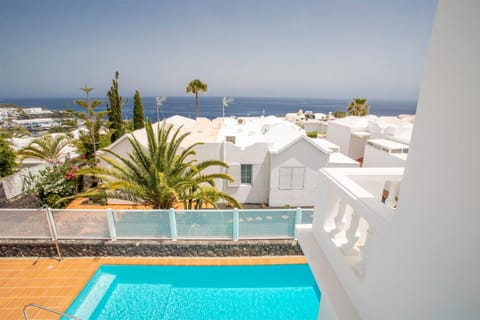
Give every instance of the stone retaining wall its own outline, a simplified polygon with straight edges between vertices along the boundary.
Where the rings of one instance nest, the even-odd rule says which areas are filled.
[[[183,257],[213,257],[236,256],[271,256],[304,255],[297,241],[293,240],[225,241],[186,241],[181,241],[65,241],[59,241],[59,246],[63,257],[121,256],[164,257],[170,256]],[[49,241],[4,241],[0,243],[0,257],[52,257],[57,256],[54,242]]]

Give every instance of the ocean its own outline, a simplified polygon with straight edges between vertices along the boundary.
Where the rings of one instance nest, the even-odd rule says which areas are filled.
[[[283,116],[287,113],[294,113],[301,109],[315,113],[325,113],[345,110],[350,99],[293,98],[240,97],[233,97],[234,101],[225,109],[225,116],[251,116],[270,115]],[[79,111],[83,109],[75,104],[73,100],[85,98],[24,98],[0,99],[0,103],[10,103],[22,107],[40,107],[52,110],[64,110],[68,108]],[[195,96],[186,96],[168,97],[159,108],[159,119],[167,118],[173,115],[178,115],[195,118]],[[381,116],[395,116],[401,114],[415,114],[417,101],[407,101],[369,100],[370,114]],[[199,112],[201,117],[206,117],[211,119],[222,116],[222,97],[203,96],[199,95]],[[155,103],[155,97],[142,97],[145,116],[153,120],[157,120],[157,115]],[[128,98],[128,103],[123,107],[124,119],[131,119],[133,115],[133,98]],[[104,98],[98,98],[104,102],[98,111],[104,110],[108,99]]]

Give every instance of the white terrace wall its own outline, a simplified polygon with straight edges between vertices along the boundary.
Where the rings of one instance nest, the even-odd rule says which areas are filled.
[[[20,195],[24,192],[23,191],[24,177],[30,175],[37,176],[41,170],[43,170],[48,166],[43,163],[31,167],[25,168],[13,174],[0,179],[0,183],[2,184],[6,199],[10,199]]]
[[[225,192],[232,196],[242,203],[268,203],[268,195],[270,171],[270,163],[268,147],[268,143],[256,143],[243,149],[229,142],[224,143],[225,149],[225,162],[232,168],[227,171],[236,179],[235,183],[226,184]],[[234,167],[238,167],[242,164],[252,164],[252,184],[241,184],[239,174],[234,173]]]
[[[327,135],[326,139],[340,147],[340,152],[348,156],[350,141],[351,131],[349,127],[331,120],[328,124]]]
[[[357,160],[361,158],[363,158],[366,144],[368,137],[360,137],[353,135],[352,134],[350,138],[349,149],[347,155],[351,158],[355,160]]]
[[[352,132],[359,131],[366,131],[367,127],[358,124],[354,127],[353,122],[351,126],[341,122],[346,120],[344,119],[340,119],[336,121],[330,121],[328,125],[327,136],[327,140],[331,141],[340,147],[340,152],[356,160],[363,157],[364,148],[368,137],[359,137],[351,134]],[[352,117],[352,121],[356,121],[358,117]]]
[[[391,154],[383,150],[378,149],[372,146],[367,144],[365,147],[364,155],[364,159],[362,167],[406,167],[406,154]]]
[[[222,147],[222,143],[212,143],[208,142],[210,143],[206,143],[198,145],[193,149],[197,154],[186,159],[196,159],[198,163],[205,161],[212,160],[222,160],[222,154],[221,156]],[[217,166],[213,167],[208,169],[203,172],[208,173],[212,173],[223,172],[225,171]]]
[[[480,212],[478,198],[480,173],[477,148],[470,147],[478,144],[477,128],[480,117],[479,101],[480,47],[480,2],[471,0],[439,1],[438,7],[420,94],[415,126],[398,206],[389,231],[373,250],[365,280],[366,292],[363,319],[480,319],[480,257],[479,253],[480,244]],[[451,152],[443,152],[446,146],[455,146]],[[448,135],[444,133],[446,123],[449,127]]]
[[[272,152],[271,157],[271,171],[269,191],[269,206],[282,206],[286,205],[295,206],[313,206],[315,197],[314,189],[317,183],[317,178],[318,170],[327,166],[329,159],[329,154],[323,152],[304,139],[301,139],[289,147],[277,154]],[[281,175],[289,175],[295,180],[294,176],[298,175],[297,182],[291,181],[290,186],[286,185],[284,177],[280,178]],[[303,182],[300,176],[303,171]],[[288,178],[286,183],[288,185]]]
[[[222,151],[222,143],[214,143],[210,142],[199,145],[198,144],[195,148],[196,155],[188,159],[194,158],[198,161],[195,163],[199,163],[204,161],[213,160],[223,160]],[[227,169],[222,168],[217,166],[214,166],[202,171],[207,174],[218,173],[227,173]],[[227,183],[223,180],[217,179],[215,182],[215,187],[219,190],[224,192]]]

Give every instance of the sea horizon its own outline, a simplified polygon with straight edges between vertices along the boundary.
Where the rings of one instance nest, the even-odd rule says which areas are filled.
[[[346,111],[347,106],[351,99],[332,98],[270,97],[233,96],[233,101],[224,111],[226,117],[235,116],[255,116],[268,115],[283,116],[287,113],[294,113],[300,110],[326,114],[337,111]],[[0,98],[0,104],[13,104],[21,108],[40,107],[53,111],[71,109],[78,111],[84,110],[73,102],[78,99],[82,100],[86,97],[56,97],[52,98]],[[370,108],[370,114],[381,116],[396,116],[400,114],[416,114],[417,100],[372,99],[368,101]],[[173,115],[179,115],[191,118],[195,118],[195,97],[192,95],[186,96],[167,96],[165,101],[159,108],[159,119],[167,118]],[[215,96],[199,95],[199,112],[201,117],[206,117],[211,119],[222,116],[222,96]],[[154,95],[142,97],[145,118],[156,119],[157,115]],[[123,107],[124,119],[131,119],[133,115],[133,97],[123,97],[129,101]],[[91,99],[99,99],[104,102],[97,110],[105,110],[109,99],[105,97],[91,97]]]

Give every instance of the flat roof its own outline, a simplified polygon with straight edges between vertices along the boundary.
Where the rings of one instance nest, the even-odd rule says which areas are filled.
[[[334,152],[330,154],[329,163],[336,164],[357,164],[358,166],[358,162],[351,158],[341,153],[337,152]]]
[[[269,143],[271,150],[279,150],[300,136],[304,134],[303,129],[285,119],[272,116],[267,116],[265,117],[253,117],[227,118],[222,119],[221,124],[221,128],[218,134],[217,142],[220,142],[224,141],[226,137],[233,136],[235,137],[235,145],[242,147],[247,147],[256,143]]]
[[[321,147],[332,150],[333,151],[339,151],[340,149],[341,148],[337,145],[326,139],[318,138],[312,138],[311,140],[316,144]]]
[[[353,134],[352,135],[362,138],[364,137],[368,137],[372,134],[370,132],[364,131],[355,131],[351,133]]]
[[[382,139],[372,139],[368,140],[368,143],[378,146],[383,147],[389,149],[408,149],[409,147],[408,145],[397,142],[392,140]]]

